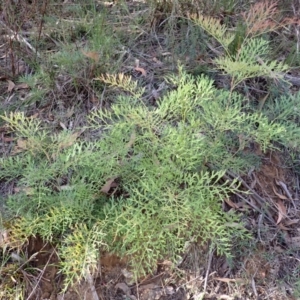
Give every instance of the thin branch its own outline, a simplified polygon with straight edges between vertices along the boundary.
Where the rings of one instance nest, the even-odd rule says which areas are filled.
[[[204,291],[203,290],[204,295],[205,295],[207,287],[208,277],[209,277],[209,273],[211,266],[212,259],[214,251],[213,249],[212,252],[211,250],[209,254],[207,267],[204,283],[204,289],[203,287]]]
[[[14,39],[21,43],[25,44],[30,50],[40,58],[41,57],[39,53],[26,39],[16,32],[15,32],[11,29],[1,20],[0,21],[0,25],[1,25],[7,29],[12,35],[13,36],[8,36],[12,39]]]

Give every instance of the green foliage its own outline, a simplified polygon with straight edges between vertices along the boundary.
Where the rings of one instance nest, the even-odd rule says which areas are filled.
[[[288,129],[289,133],[288,135],[284,134],[279,134],[278,138],[280,139],[281,143],[289,147],[299,149],[299,126],[296,124],[299,124],[300,118],[299,104],[300,100],[300,93],[293,95],[283,95],[273,100],[268,100],[263,107],[263,112],[268,118],[274,122],[280,123],[284,125]]]
[[[194,78],[179,68],[179,74],[166,79],[176,87],[161,99],[155,107],[148,107],[139,99],[143,91],[133,81],[122,75],[101,77],[105,81],[125,90],[110,108],[97,111],[90,115],[90,131],[101,137],[88,142],[80,138],[82,131],[53,133],[40,121],[35,118],[27,118],[21,112],[2,117],[16,136],[15,155],[1,158],[0,180],[14,181],[14,192],[6,196],[6,208],[9,215],[16,217],[12,231],[12,240],[24,242],[30,235],[39,235],[46,240],[58,243],[62,260],[61,269],[66,276],[66,285],[90,274],[95,270],[99,251],[105,249],[129,257],[134,271],[137,275],[152,269],[158,259],[170,258],[175,261],[186,242],[196,238],[203,244],[210,243],[221,254],[230,255],[231,240],[247,238],[247,234],[239,220],[239,216],[233,213],[225,213],[222,209],[222,201],[238,190],[238,181],[228,182],[223,179],[227,169],[245,173],[254,163],[259,164],[259,157],[246,155],[244,150],[254,142],[260,144],[263,150],[272,147],[273,142],[284,142],[292,137],[296,143],[296,134],[291,135],[290,129],[299,130],[282,118],[271,122],[264,112],[253,112],[242,96],[234,92],[218,90],[213,86],[213,81],[204,76]]]
[[[24,293],[26,288],[26,284],[19,279],[23,277],[22,271],[24,272],[21,268],[19,264],[13,263],[10,262],[11,256],[9,252],[6,248],[2,242],[0,253],[0,278],[1,286],[0,295],[0,299],[7,299],[24,300]]]
[[[114,72],[120,65],[123,60],[123,56],[118,54],[121,52],[127,52],[121,49],[121,45],[118,33],[111,34],[112,27],[109,25],[105,8],[101,9],[100,14],[96,9],[94,1],[86,1],[83,3],[74,3],[71,5],[65,5],[60,8],[63,10],[58,13],[52,13],[51,9],[56,9],[61,6],[49,4],[46,14],[43,18],[42,34],[37,37],[33,34],[30,43],[38,49],[39,55],[38,61],[31,59],[25,60],[34,71],[28,75],[19,77],[19,82],[27,84],[30,89],[30,93],[26,93],[26,99],[17,99],[16,104],[17,108],[21,110],[51,105],[53,114],[63,116],[64,110],[68,104],[77,107],[83,104],[79,101],[70,100],[74,94],[79,95],[77,99],[82,99],[80,94],[85,93],[82,91],[94,89],[95,94],[101,93],[91,80],[95,73],[104,72]],[[55,94],[58,99],[53,106],[52,100]],[[14,109],[9,108],[4,111],[14,111]]]
[[[84,278],[86,279],[91,274],[96,271],[99,259],[99,248],[104,249],[105,247],[102,241],[104,240],[105,235],[103,232],[103,225],[95,223],[90,229],[86,224],[77,224],[73,232],[67,236],[63,242],[60,250],[60,254],[62,259],[61,266],[61,271],[66,275],[66,279],[64,283],[65,291],[69,285]]]
[[[293,296],[297,298],[299,298],[300,296],[300,280],[298,279],[297,279],[293,286],[294,287],[293,292]],[[298,271],[299,273],[299,270]]]
[[[201,15],[194,19],[197,25],[198,24],[199,25],[211,35],[222,45],[225,50],[228,50],[229,45],[234,41],[235,35],[229,32],[228,33],[228,28],[219,21],[217,20],[212,17],[202,16]]]
[[[215,62],[217,64],[218,68],[222,69],[232,77],[234,82],[234,86],[248,78],[252,78],[256,77],[263,76],[269,77],[275,79],[283,78],[282,72],[286,71],[289,67],[281,62],[272,61],[268,60],[269,53],[269,44],[266,40],[259,38],[255,38],[243,43],[241,47],[236,56],[221,57],[216,59]]]
[[[247,79],[262,76],[274,79],[283,79],[283,73],[288,70],[288,66],[281,62],[270,59],[271,55],[270,43],[265,37],[266,32],[274,31],[285,23],[277,24],[269,19],[276,14],[276,4],[274,3],[262,2],[253,5],[247,13],[242,14],[244,20],[239,23],[237,27],[230,30],[226,25],[222,24],[220,20],[214,18],[201,15],[192,17],[196,24],[203,28],[209,34],[218,41],[224,50],[224,54],[214,59],[217,68],[224,71],[232,77],[231,90],[235,89],[237,85]]]

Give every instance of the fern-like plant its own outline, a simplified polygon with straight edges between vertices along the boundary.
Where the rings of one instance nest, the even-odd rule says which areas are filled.
[[[237,215],[231,212],[226,214],[222,209],[222,201],[238,190],[238,182],[225,182],[223,175],[229,169],[239,172],[245,172],[254,165],[259,163],[259,157],[245,153],[244,149],[254,142],[260,145],[263,150],[272,147],[273,141],[282,142],[293,139],[295,145],[299,140],[299,128],[294,126],[291,134],[291,124],[280,119],[270,122],[263,112],[253,112],[245,104],[244,97],[234,92],[217,90],[210,79],[204,76],[193,78],[180,67],[179,74],[167,78],[176,88],[163,97],[155,107],[149,107],[140,101],[141,90],[124,76],[106,76],[102,78],[131,94],[121,94],[111,108],[97,111],[90,115],[90,127],[85,129],[100,137],[88,141],[80,138],[83,131],[52,133],[42,122],[19,113],[3,116],[16,139],[12,155],[0,158],[0,180],[11,181],[14,189],[4,197],[6,213],[15,218],[11,230],[11,241],[24,242],[30,235],[39,235],[44,239],[58,244],[62,260],[61,267],[66,276],[66,289],[68,284],[89,276],[95,269],[99,253],[104,249],[129,257],[134,271],[137,275],[151,270],[159,259],[170,258],[175,260],[187,241],[196,239],[203,243],[210,243],[221,254],[230,255],[231,242],[234,237],[245,238],[247,234]]]
[[[283,72],[288,71],[288,66],[281,62],[270,59],[270,43],[265,37],[266,33],[271,32],[294,21],[290,19],[286,19],[279,22],[273,21],[277,14],[276,2],[269,1],[255,3],[247,12],[242,14],[242,22],[233,30],[228,28],[218,20],[214,18],[205,16],[191,16],[195,23],[200,26],[209,34],[218,41],[224,50],[224,55],[217,57],[214,61],[218,69],[225,71],[232,78],[231,85],[231,91],[235,89],[237,85],[247,79],[262,76],[274,79],[283,79]]]

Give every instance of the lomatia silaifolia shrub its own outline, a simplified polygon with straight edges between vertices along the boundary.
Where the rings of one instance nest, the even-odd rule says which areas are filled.
[[[4,196],[6,214],[15,218],[12,228],[12,240],[25,241],[30,235],[39,235],[44,239],[58,244],[62,270],[66,276],[66,285],[89,275],[96,267],[99,250],[111,251],[129,257],[134,271],[138,274],[151,270],[159,259],[167,258],[175,260],[187,241],[197,240],[201,243],[209,243],[221,254],[230,255],[231,241],[235,238],[246,238],[247,234],[239,220],[239,216],[231,212],[225,213],[222,209],[222,200],[238,190],[238,182],[227,182],[223,176],[226,171],[244,172],[255,164],[259,164],[259,158],[245,153],[244,149],[257,142],[264,151],[272,146],[274,142],[285,142],[292,139],[296,145],[299,129],[281,119],[272,121],[262,112],[252,111],[243,97],[235,92],[215,89],[211,79],[204,76],[194,78],[179,68],[179,74],[169,77],[167,81],[175,87],[153,107],[145,105],[140,99],[143,91],[128,77],[123,75],[113,76],[104,76],[100,79],[125,90],[110,108],[97,111],[89,116],[90,126],[86,129],[94,138],[87,139],[81,138],[82,131],[53,133],[39,119],[27,117],[20,113],[2,116],[16,136],[15,154],[0,158],[0,177],[2,181],[13,181],[14,191]]]
[[[245,12],[241,14],[241,20],[235,27],[229,28],[219,20],[215,18],[202,15],[197,15],[191,16],[195,23],[203,29],[221,45],[223,52],[213,60],[217,68],[221,70],[231,77],[231,90],[234,90],[240,83],[249,78],[262,77],[267,77],[276,80],[283,79],[285,73],[289,67],[281,61],[271,59],[271,50],[270,41],[266,38],[270,32],[275,32],[280,28],[295,23],[295,20],[288,18],[280,20],[276,20],[279,14],[276,1],[261,1],[254,4]]]

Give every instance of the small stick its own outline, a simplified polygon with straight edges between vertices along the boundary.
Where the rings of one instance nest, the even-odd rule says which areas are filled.
[[[38,51],[23,37],[17,33],[15,32],[7,26],[4,22],[0,20],[0,25],[1,25],[7,29],[12,35],[12,39],[15,39],[21,43],[23,43],[34,53],[40,58],[41,57]]]
[[[205,295],[207,287],[208,278],[209,276],[209,272],[211,265],[213,255],[214,251],[213,249],[211,252],[210,250],[208,261],[208,265],[207,267],[206,274],[204,282],[204,295]]]

